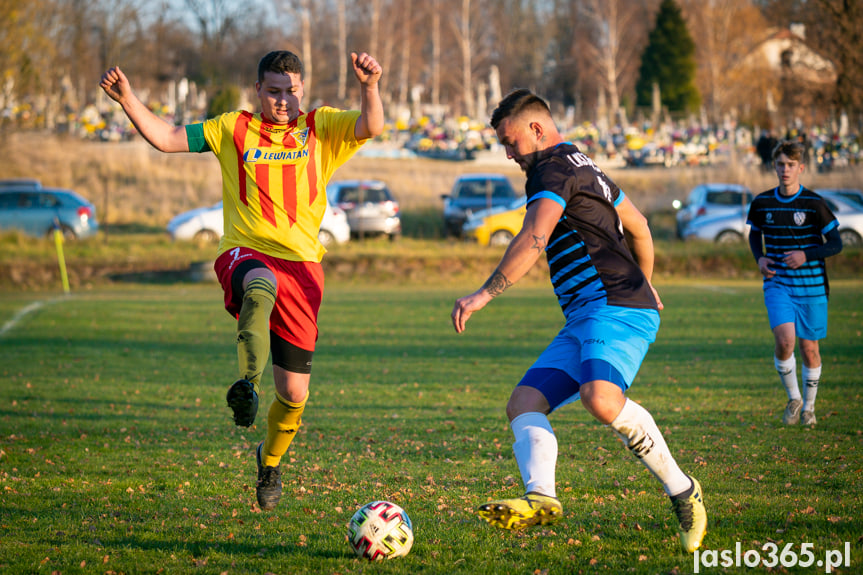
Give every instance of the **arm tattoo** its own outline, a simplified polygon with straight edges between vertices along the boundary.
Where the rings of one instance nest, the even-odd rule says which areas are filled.
[[[504,274],[497,270],[495,271],[482,287],[493,297],[497,297],[513,284],[509,281]]]
[[[531,249],[535,249],[540,255],[545,249],[547,244],[545,235],[544,234],[540,236],[533,235],[534,242],[535,242]]]

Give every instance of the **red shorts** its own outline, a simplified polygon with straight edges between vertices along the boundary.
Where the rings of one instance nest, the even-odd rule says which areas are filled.
[[[218,256],[214,268],[224,292],[225,308],[233,317],[238,318],[242,303],[242,295],[234,293],[234,286],[232,276],[237,267],[250,260],[262,263],[274,273],[278,283],[276,303],[270,317],[270,330],[286,341],[304,350],[314,351],[318,335],[317,318],[321,303],[324,284],[324,274],[320,262],[302,262],[285,260],[266,255],[249,248],[234,248]]]

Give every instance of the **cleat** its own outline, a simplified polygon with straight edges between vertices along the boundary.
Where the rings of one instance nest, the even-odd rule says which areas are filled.
[[[803,425],[815,425],[817,422],[817,420],[813,410],[802,411],[800,418],[800,423]]]
[[[681,544],[687,552],[692,553],[700,546],[706,531],[707,521],[706,509],[703,502],[702,488],[696,479],[690,477],[694,486],[688,491],[676,496],[671,497],[672,509],[680,524],[679,531]]]
[[[479,516],[493,526],[509,530],[516,530],[535,525],[544,525],[552,523],[561,518],[563,514],[562,507],[558,499],[534,493],[529,493],[520,498],[493,501],[479,506],[478,511]]]
[[[261,453],[263,445],[261,441],[256,450],[256,460],[258,473],[256,487],[256,495],[257,501],[262,510],[267,511],[274,509],[279,502],[282,491],[282,486],[280,470],[278,466],[263,466]]]
[[[800,419],[800,414],[803,403],[801,399],[793,399],[788,401],[783,416],[783,423],[787,425],[793,425],[798,423]]]
[[[245,379],[240,379],[233,384],[228,391],[226,397],[228,405],[233,411],[233,417],[235,425],[243,427],[249,427],[254,423],[258,408],[258,396],[252,383]]]

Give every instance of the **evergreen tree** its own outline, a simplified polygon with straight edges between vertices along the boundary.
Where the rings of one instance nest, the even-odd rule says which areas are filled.
[[[650,107],[652,100],[653,83],[659,84],[662,105],[675,112],[694,111],[700,104],[700,95],[695,85],[696,64],[695,53],[695,44],[688,30],[680,9],[675,0],[662,0],[655,24],[649,35],[648,43],[642,56],[636,90],[638,106]]]

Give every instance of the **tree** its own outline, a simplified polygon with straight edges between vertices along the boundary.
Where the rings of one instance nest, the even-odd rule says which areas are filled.
[[[832,59],[837,68],[837,78],[834,104],[841,110],[858,114],[863,113],[863,4],[858,0],[818,0],[814,3],[820,8],[816,19],[811,17],[812,25],[808,28],[813,31],[819,48]]]
[[[680,8],[674,0],[663,0],[656,18],[656,22],[648,37],[648,43],[642,56],[638,81],[636,85],[637,105],[646,107],[651,105],[654,84],[658,85],[661,96],[661,104],[673,112],[690,112],[696,110],[700,104],[700,96],[694,82],[696,70],[695,44],[688,30]]]
[[[755,114],[766,107],[765,97],[774,78],[752,56],[756,46],[767,36],[767,25],[759,9],[749,0],[712,0],[708,3],[701,0],[685,0],[683,8],[687,15],[687,20],[699,41],[696,46],[696,59],[698,64],[696,82],[700,92],[704,97],[706,112],[713,123],[718,123],[726,114],[744,111],[746,115]]]
[[[637,66],[639,53],[642,48],[640,30],[637,23],[645,18],[645,14],[634,0],[583,0],[578,18],[586,20],[592,33],[586,45],[587,61],[600,87],[607,96],[609,125],[615,125],[620,107],[621,93],[628,83],[631,88]]]

